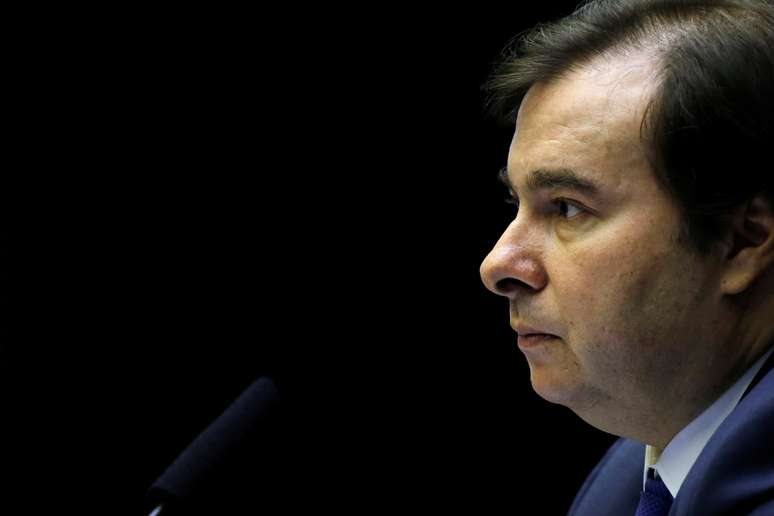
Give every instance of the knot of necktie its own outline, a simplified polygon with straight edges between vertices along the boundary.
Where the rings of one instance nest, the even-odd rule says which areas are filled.
[[[661,479],[654,474],[652,469],[648,473],[644,488],[641,494],[640,499],[635,516],[665,516],[668,514],[673,501],[673,497]]]

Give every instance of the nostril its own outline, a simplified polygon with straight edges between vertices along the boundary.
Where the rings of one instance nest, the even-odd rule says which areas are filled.
[[[527,284],[521,281],[511,277],[508,277],[498,281],[495,286],[498,292],[500,292],[503,294],[509,294],[515,290],[521,288],[531,288]]]
[[[496,288],[500,291],[506,293],[510,292],[515,286],[516,281],[512,278],[504,278],[496,283]]]

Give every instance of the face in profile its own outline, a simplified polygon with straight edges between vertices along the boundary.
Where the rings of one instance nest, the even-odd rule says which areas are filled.
[[[681,238],[682,219],[678,203],[661,187],[647,159],[640,133],[642,116],[654,90],[653,63],[647,57],[625,60],[615,59],[584,68],[555,82],[533,85],[521,105],[507,163],[507,179],[518,203],[512,220],[480,267],[481,277],[488,289],[509,299],[511,325],[518,333],[518,345],[529,364],[533,389],[545,399],[568,406],[593,425],[615,433],[627,413],[653,409],[670,389],[681,389],[686,365],[701,359],[700,346],[710,341],[719,324],[711,316],[721,296],[718,286],[719,268],[713,260],[697,253]]]

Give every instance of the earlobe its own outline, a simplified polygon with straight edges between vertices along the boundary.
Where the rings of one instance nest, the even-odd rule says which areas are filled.
[[[731,232],[732,245],[727,256],[726,269],[722,279],[721,287],[724,294],[731,295],[739,294],[749,289],[754,282],[774,265],[774,202],[762,194],[757,194],[735,213],[732,221]]]

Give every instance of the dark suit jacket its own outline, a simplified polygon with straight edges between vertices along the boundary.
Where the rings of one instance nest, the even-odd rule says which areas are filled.
[[[728,516],[733,515],[774,516],[774,354],[772,354],[757,375],[736,407],[717,429],[699,456],[682,485],[670,511],[669,516]],[[634,516],[643,482],[644,445],[627,439],[619,439],[611,447],[583,484],[570,509],[569,516]]]

